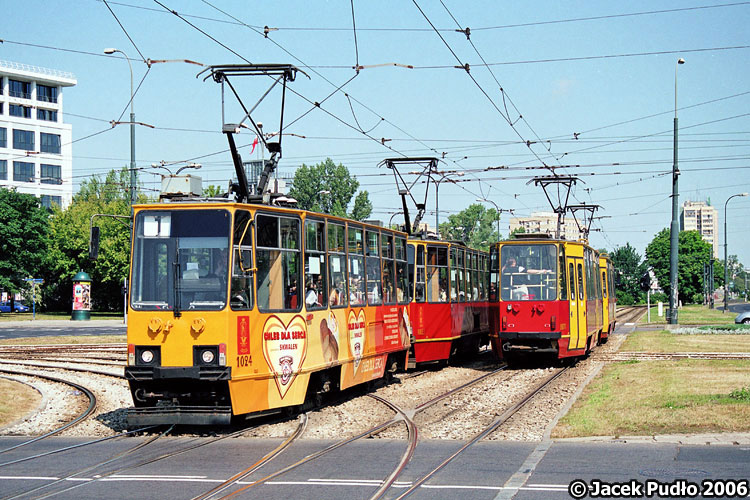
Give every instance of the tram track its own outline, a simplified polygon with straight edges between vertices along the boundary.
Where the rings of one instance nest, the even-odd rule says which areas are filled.
[[[71,421],[57,427],[48,432],[36,437],[5,449],[0,450],[0,454],[8,452],[37,442],[43,439],[56,435],[65,430],[82,422],[90,416],[96,410],[97,404],[97,399],[93,391],[82,385],[74,382],[49,375],[42,374],[21,370],[0,367],[0,373],[19,375],[34,377],[66,385],[74,388],[84,394],[89,401],[88,405],[84,411]]]
[[[410,410],[403,410],[391,402],[387,402],[385,398],[375,397],[375,399],[390,407],[397,415],[366,430],[348,438],[340,440],[285,467],[245,485],[238,489],[219,498],[225,500],[279,477],[301,466],[309,463],[341,447],[361,439],[376,435],[386,429],[399,423],[404,422],[409,430],[415,415],[458,392],[481,382],[505,370],[508,365],[503,365],[493,371],[486,373],[425,402]],[[409,431],[409,444],[399,463],[392,473],[380,484],[377,492],[379,496],[371,498],[381,498],[387,489],[382,487],[387,483],[392,485],[408,463],[416,446],[417,432],[416,427]]]
[[[505,411],[490,424],[464,444],[464,445],[447,458],[431,471],[412,483],[409,488],[396,498],[401,500],[409,496],[431,478],[474,444],[488,436],[499,429],[502,425],[506,423],[534,397],[551,384],[555,380],[568,371],[570,367],[564,367],[541,382],[530,391],[519,401]],[[370,497],[372,499],[381,497]]]
[[[26,367],[49,370],[59,370],[86,373],[122,379],[124,379],[124,374],[110,372],[96,369],[72,366],[63,366],[56,364],[43,364],[26,361],[15,361],[0,359],[0,365],[22,366]],[[78,364],[93,364],[83,361],[79,361]],[[59,363],[71,363],[67,361]],[[0,366],[0,370],[2,370],[2,366]]]

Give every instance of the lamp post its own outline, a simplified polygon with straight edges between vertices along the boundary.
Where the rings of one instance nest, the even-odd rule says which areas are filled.
[[[477,198],[476,201],[481,202],[488,202],[492,204],[496,209],[497,215],[497,227],[498,239],[500,239],[500,222],[501,210],[496,203],[489,199],[485,198]]]
[[[439,234],[439,186],[441,182],[447,179],[451,182],[456,182],[448,178],[451,176],[463,176],[465,172],[454,172],[456,171],[441,172],[433,171],[433,173],[438,175],[441,177],[435,181],[436,185],[436,234],[440,235]]]
[[[103,53],[110,55],[119,52],[124,56],[130,71],[130,149],[131,156],[130,165],[130,196],[131,212],[136,200],[136,189],[137,181],[135,161],[135,125],[134,102],[133,72],[131,63],[126,53],[121,50],[113,48],[106,48]]]
[[[684,59],[678,58],[675,68],[675,104],[674,127],[673,160],[672,181],[672,219],[670,229],[670,298],[668,324],[677,324],[678,320],[678,314],[677,310],[678,302],[678,269],[679,211],[678,178],[679,174],[678,165],[678,128],[677,105],[677,69],[680,65],[685,63]]]
[[[748,192],[733,195],[728,198],[725,203],[724,220],[724,236],[725,244],[724,242],[725,249],[724,254],[725,258],[724,289],[724,306],[723,313],[726,313],[728,306],[728,293],[729,289],[728,268],[728,249],[727,216],[727,206],[730,200],[735,197],[748,197]]]

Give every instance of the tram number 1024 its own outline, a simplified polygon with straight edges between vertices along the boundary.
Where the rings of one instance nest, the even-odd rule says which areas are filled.
[[[237,366],[239,367],[243,367],[250,366],[252,363],[252,357],[249,355],[240,355],[238,356],[237,357]]]

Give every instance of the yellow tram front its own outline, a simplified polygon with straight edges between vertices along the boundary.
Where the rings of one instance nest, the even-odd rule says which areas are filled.
[[[384,376],[385,370],[405,367],[409,340],[405,303],[397,299],[396,287],[406,287],[406,242],[404,234],[336,218],[292,209],[228,203],[174,203],[135,207],[128,328],[128,362],[125,370],[135,405],[128,415],[128,425],[163,423],[227,424],[233,415],[267,412],[300,405],[331,390],[342,389]]]
[[[559,358],[583,356],[595,345],[602,327],[602,300],[598,253],[584,242],[553,240],[544,235],[531,235],[515,240],[499,242],[491,248],[491,288],[490,292],[492,324],[491,338],[494,352],[510,362],[518,354],[550,353]]]

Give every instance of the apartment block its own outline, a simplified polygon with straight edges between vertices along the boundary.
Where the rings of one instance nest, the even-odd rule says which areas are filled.
[[[703,240],[711,244],[714,258],[719,258],[718,229],[718,213],[717,209],[706,202],[701,201],[697,202],[687,200],[682,205],[682,212],[680,218],[681,231],[696,230],[701,234]]]
[[[526,233],[543,233],[555,235],[557,228],[558,215],[553,212],[532,212],[531,216],[527,217],[518,217],[510,219],[510,233],[519,228],[523,228]],[[572,216],[568,215],[565,219],[562,227],[561,236],[563,239],[573,241],[578,240],[581,236],[578,226]]]
[[[64,123],[63,106],[63,88],[74,86],[77,82],[71,73],[0,60],[0,187],[14,188],[19,192],[32,194],[40,199],[43,206],[50,207],[53,203],[63,207],[71,203],[73,190],[72,167],[72,125]]]

